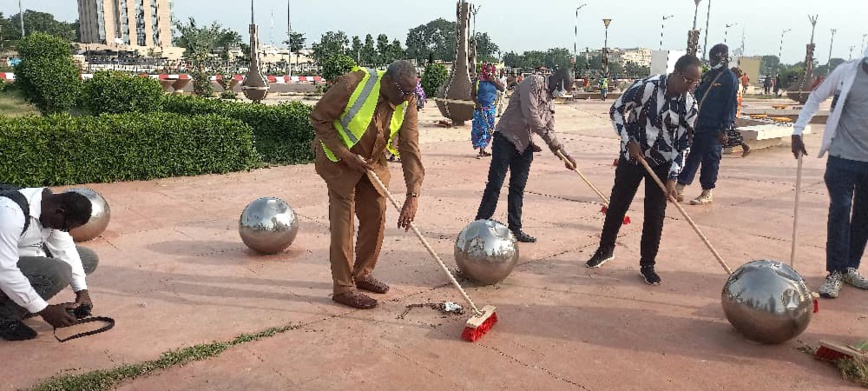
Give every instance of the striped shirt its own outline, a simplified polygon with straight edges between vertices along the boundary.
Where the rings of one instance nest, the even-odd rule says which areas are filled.
[[[671,163],[668,179],[676,179],[683,166],[684,156],[690,145],[690,136],[693,132],[697,116],[697,104],[691,93],[670,97],[666,96],[668,75],[657,75],[636,82],[611,106],[610,115],[616,132],[621,138],[621,154],[625,159],[631,160],[626,145],[631,140],[638,142],[648,163],[653,167]]]

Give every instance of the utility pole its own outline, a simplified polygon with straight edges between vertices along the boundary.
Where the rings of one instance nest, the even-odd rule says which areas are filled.
[[[709,30],[710,20],[711,0],[708,0],[708,6],[706,24],[704,43],[702,50],[703,59],[705,60],[707,55],[708,47],[707,48],[708,42]]]
[[[836,29],[831,29],[831,35],[830,48],[829,59],[827,63],[827,75],[831,73],[831,62],[834,39],[834,38],[837,31]]]
[[[578,24],[579,10],[587,5],[586,3],[585,3],[576,8],[575,15],[574,39],[573,61],[573,64],[574,68],[577,61],[578,54],[577,49],[577,42]]]
[[[24,11],[22,5],[22,0],[19,0],[19,10],[20,22],[21,32],[21,36],[23,39],[25,35],[24,20]]]
[[[661,30],[660,43],[659,50],[663,51],[664,43],[665,21],[675,16],[673,15],[664,16],[662,18]]]

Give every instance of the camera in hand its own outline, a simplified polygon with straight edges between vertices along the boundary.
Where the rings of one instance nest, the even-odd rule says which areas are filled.
[[[69,314],[77,319],[82,319],[90,316],[91,314],[92,306],[88,304],[83,304],[77,308],[71,309],[66,309]]]

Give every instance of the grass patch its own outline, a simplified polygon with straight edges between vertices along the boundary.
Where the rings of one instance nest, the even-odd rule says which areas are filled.
[[[141,377],[154,374],[173,367],[185,365],[192,362],[205,360],[219,356],[223,352],[234,346],[256,341],[274,336],[300,327],[300,325],[292,325],[271,328],[252,334],[242,334],[229,341],[201,344],[177,350],[162,353],[158,359],[132,364],[125,365],[111,369],[94,371],[78,374],[53,377],[31,388],[32,391],[96,391],[113,389],[125,382]]]
[[[841,371],[844,378],[857,384],[864,388],[868,388],[868,360],[857,358],[853,358],[851,359],[843,359],[838,361],[837,366]]]
[[[38,115],[40,114],[36,107],[25,102],[18,92],[14,91],[0,91],[0,116],[12,118],[30,115]]]

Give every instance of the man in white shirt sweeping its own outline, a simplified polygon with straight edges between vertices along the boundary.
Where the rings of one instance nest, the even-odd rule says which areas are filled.
[[[829,153],[824,179],[830,196],[830,204],[827,227],[826,268],[829,273],[819,291],[823,298],[837,298],[843,283],[862,289],[868,289],[868,280],[861,276],[858,270],[868,239],[868,49],[863,58],[845,63],[837,67],[810,95],[797,120],[792,137],[792,151],[797,159],[807,152],[801,136],[805,128],[819,108],[821,103],[834,96],[833,106],[824,131],[819,157]]]
[[[55,194],[46,188],[29,188],[14,190],[0,186],[0,338],[7,340],[26,340],[35,338],[38,333],[22,322],[26,314],[37,314],[54,327],[65,327],[74,324],[77,319],[67,311],[82,307],[93,308],[84,277],[96,268],[98,261],[96,254],[91,250],[76,246],[68,231],[88,223],[93,208],[89,200],[80,194],[71,192]],[[50,305],[46,302],[70,284],[76,295],[75,302]]]

